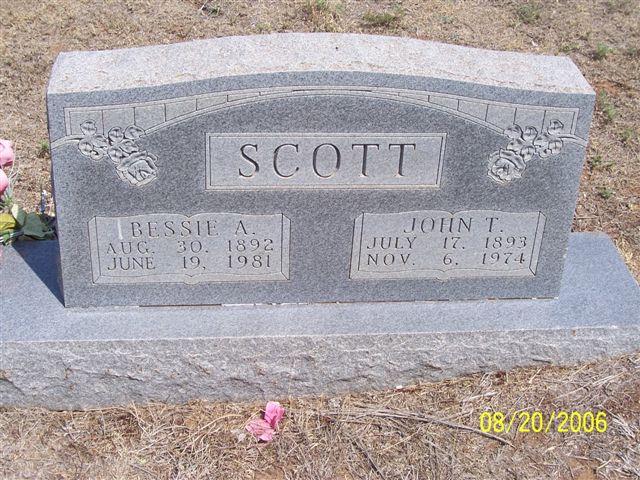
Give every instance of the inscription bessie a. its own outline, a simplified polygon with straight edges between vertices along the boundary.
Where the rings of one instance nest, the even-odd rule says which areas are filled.
[[[350,279],[437,278],[499,276],[535,276],[545,218],[541,212],[520,213],[484,210],[451,213],[444,211],[423,211],[375,214],[364,213],[355,219]]]
[[[93,277],[94,283],[134,283],[179,282],[184,283],[275,280],[287,280],[289,276],[289,220],[283,214],[265,215],[255,215],[224,213],[204,213],[189,217],[177,214],[150,214],[127,217],[95,217],[89,223],[89,232]]]

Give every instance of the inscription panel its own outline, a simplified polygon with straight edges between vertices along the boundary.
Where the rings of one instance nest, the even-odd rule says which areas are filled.
[[[355,219],[350,279],[437,278],[503,276],[535,276],[545,219],[541,212],[522,213],[485,210],[464,211],[455,213],[434,210],[380,214],[364,213]]]
[[[445,146],[446,133],[408,134],[380,134],[280,133],[258,134],[219,134],[207,133],[206,138],[206,188],[210,190],[286,188],[366,188],[439,187]]]
[[[202,282],[224,282],[282,280],[289,280],[289,254],[290,220],[282,214],[264,215],[253,215],[229,213],[204,213],[191,216],[159,213],[124,217],[95,217],[88,222],[93,278],[93,283],[134,283],[179,282],[190,284]]]

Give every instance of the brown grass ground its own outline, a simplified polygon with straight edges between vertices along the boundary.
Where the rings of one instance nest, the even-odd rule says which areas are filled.
[[[6,479],[255,479],[270,480],[296,478],[307,479],[561,479],[578,480],[640,478],[640,354],[573,368],[534,368],[467,377],[444,382],[407,386],[390,391],[323,398],[283,399],[287,414],[273,443],[259,444],[243,430],[248,419],[259,414],[262,403],[194,403],[178,406],[160,404],[77,412],[53,412],[45,410],[6,410],[0,414],[0,440],[3,450],[1,464]],[[540,411],[546,414],[561,411],[605,411],[608,422],[607,433],[533,433],[509,432],[492,439],[465,428],[478,429],[482,411]]]
[[[236,434],[250,415],[258,413],[259,405],[198,403],[185,406],[154,405],[80,413],[9,409],[0,413],[3,469],[7,478],[395,478],[560,478],[575,479],[640,477],[640,382],[637,375],[640,357],[634,356],[572,369],[547,368],[469,378],[393,391],[327,399],[288,400],[289,415],[277,443],[260,447]],[[153,0],[97,1],[77,0],[0,0],[0,137],[14,140],[21,167],[16,196],[30,210],[38,203],[40,188],[49,189],[49,164],[44,97],[48,75],[56,54],[62,50],[116,48],[227,35],[293,31],[325,31],[394,34],[480,47],[571,56],[600,95],[576,211],[575,229],[604,231],[611,235],[636,278],[640,278],[640,9],[638,0],[517,2],[513,1],[343,1],[325,0],[255,1]],[[606,409],[611,412],[611,430],[605,434],[529,434],[507,435],[512,447],[460,429],[412,419],[383,416],[372,418],[361,412],[391,409],[431,415],[474,426],[482,409],[510,410],[521,409]]]
[[[587,163],[584,170],[576,212],[575,229],[603,231],[611,235],[636,278],[640,278],[640,4],[639,0],[507,1],[405,0],[401,1],[292,0],[282,2],[265,0],[125,0],[121,1],[77,0],[38,1],[34,0],[0,0],[0,138],[15,140],[21,167],[20,182],[16,190],[17,198],[30,209],[38,205],[40,188],[48,189],[50,160],[43,144],[47,139],[44,96],[51,65],[59,51],[81,49],[104,49],[173,42],[217,36],[292,31],[325,31],[393,34],[487,48],[567,55],[573,59],[599,94],[598,108],[593,120]]]

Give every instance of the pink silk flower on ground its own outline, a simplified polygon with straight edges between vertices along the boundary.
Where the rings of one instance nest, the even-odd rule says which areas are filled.
[[[271,442],[276,431],[278,424],[284,416],[285,410],[279,403],[270,401],[266,406],[263,418],[251,420],[246,426],[246,430],[255,436],[259,440],[266,442]]]

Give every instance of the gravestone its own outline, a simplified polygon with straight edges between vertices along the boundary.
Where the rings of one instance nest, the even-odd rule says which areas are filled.
[[[593,91],[570,59],[478,51],[405,39],[346,35],[313,35],[311,48],[296,34],[222,39],[118,51],[61,53],[54,66],[47,96],[65,306],[461,300],[487,298],[554,298],[558,294],[594,101]]]
[[[126,50],[62,53],[53,67],[47,98],[59,240],[9,250],[7,264],[16,280],[8,291],[8,326],[2,338],[6,364],[3,403],[75,407],[161,399],[181,401],[202,397],[227,399],[369,388],[539,362],[569,363],[632,350],[639,341],[639,289],[607,238],[591,235],[569,235],[594,103],[594,92],[569,58],[487,51],[400,38],[329,34],[286,34],[225,38]],[[53,260],[59,260],[60,283],[55,280]]]

